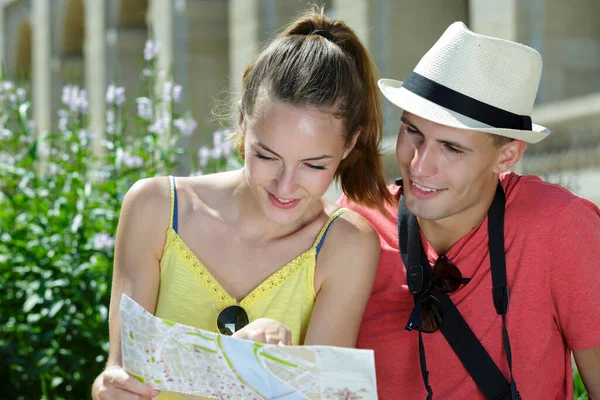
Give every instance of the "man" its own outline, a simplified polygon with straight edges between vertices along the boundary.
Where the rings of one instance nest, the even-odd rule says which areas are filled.
[[[539,142],[549,134],[549,129],[531,123],[531,114],[541,75],[541,57],[535,50],[517,43],[472,33],[460,22],[451,25],[424,57],[404,83],[385,79],[379,82],[380,89],[391,102],[403,110],[396,151],[402,182],[389,188],[398,199],[403,198],[402,215],[417,217],[421,245],[431,266],[439,259],[448,260],[460,271],[459,288],[449,291],[448,297],[508,383],[513,377],[522,399],[573,399],[571,351],[591,399],[600,397],[600,210],[597,206],[559,186],[547,183],[534,176],[523,176],[507,171],[519,161],[529,143]],[[404,263],[399,254],[397,209],[390,208],[387,216],[378,211],[354,205],[343,196],[338,203],[364,215],[379,232],[382,250],[378,274],[363,320],[358,340],[358,347],[374,349],[380,399],[426,399],[426,382],[438,399],[482,399],[486,397],[446,338],[450,326],[445,323],[451,307],[432,308],[430,296],[441,291],[411,280],[410,293]],[[503,335],[503,319],[494,307],[487,214],[497,193],[498,180],[505,196],[503,246],[509,297],[506,318],[507,341]],[[422,333],[423,349],[419,348],[419,333],[405,329],[410,318],[412,328],[429,321],[439,325],[432,334]],[[506,353],[512,354],[512,375]],[[430,320],[426,314],[439,314],[439,319]],[[516,398],[509,387],[505,398]]]

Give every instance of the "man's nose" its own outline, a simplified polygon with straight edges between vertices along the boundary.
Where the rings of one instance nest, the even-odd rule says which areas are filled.
[[[430,145],[423,144],[415,148],[415,152],[411,161],[411,174],[414,176],[421,176],[425,177],[434,175],[437,171],[437,166],[436,161],[437,155],[434,147]]]

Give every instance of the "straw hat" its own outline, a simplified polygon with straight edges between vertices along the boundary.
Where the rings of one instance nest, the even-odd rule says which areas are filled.
[[[550,129],[531,123],[531,115],[541,76],[542,62],[540,54],[530,47],[514,42],[473,33],[461,22],[455,22],[449,27],[435,44],[425,55],[404,82],[382,78],[378,83],[382,92],[389,101],[402,109],[425,119],[444,125],[464,129],[481,131],[534,143],[538,142],[549,135]]]

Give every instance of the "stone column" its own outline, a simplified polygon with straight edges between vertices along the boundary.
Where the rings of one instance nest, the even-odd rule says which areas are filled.
[[[89,98],[90,128],[94,135],[94,151],[101,152],[102,148],[101,144],[104,136],[105,109],[106,73],[107,60],[106,51],[106,26],[105,3],[95,0],[86,0],[85,5],[85,38],[84,49],[85,77],[85,84]]]
[[[485,0],[469,0],[469,28],[477,33],[514,41],[518,41],[517,7],[516,0],[507,0],[492,2]]]
[[[148,15],[149,19],[148,24],[151,28],[153,39],[160,44],[160,46],[157,57],[158,61],[158,68],[162,71],[170,72],[172,68],[174,60],[174,13],[172,1],[158,0],[151,0]]]
[[[2,69],[0,72],[4,74],[7,72],[4,71],[5,55],[6,48],[5,45],[5,38],[6,34],[5,29],[5,5],[0,5],[0,69]]]
[[[242,86],[242,77],[246,67],[256,55],[258,51],[258,46],[262,38],[261,32],[262,18],[260,7],[261,0],[229,0],[229,68],[231,101],[235,101],[239,96]]]
[[[172,79],[174,56],[174,9],[172,1],[160,0],[151,0],[148,15],[148,24],[152,33],[152,39],[159,44],[157,59],[157,68],[164,74],[160,74],[156,82],[158,92],[161,93],[165,82]],[[165,103],[156,110],[157,114],[168,112]],[[164,145],[171,133],[169,126],[164,132]]]
[[[36,132],[39,134],[48,132],[51,127],[51,72],[49,66],[51,64],[50,19],[50,2],[47,0],[32,0],[33,53],[32,58],[33,63],[32,84],[32,93],[33,113],[36,124]]]

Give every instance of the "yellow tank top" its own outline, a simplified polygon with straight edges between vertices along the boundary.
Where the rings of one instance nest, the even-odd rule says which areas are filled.
[[[238,303],[234,298],[227,293],[178,235],[177,206],[177,191],[174,177],[170,177],[171,209],[170,225],[166,233],[166,241],[160,265],[160,282],[155,315],[161,318],[213,332],[217,332],[216,321],[219,312],[226,307],[236,304],[245,309],[250,321],[265,317],[279,321],[287,326],[291,331],[293,345],[303,344],[316,298],[314,283],[314,276],[317,256],[330,224],[346,210],[342,208],[333,213],[324,225],[312,246],[275,272]],[[169,394],[160,396],[163,400],[185,398]]]

